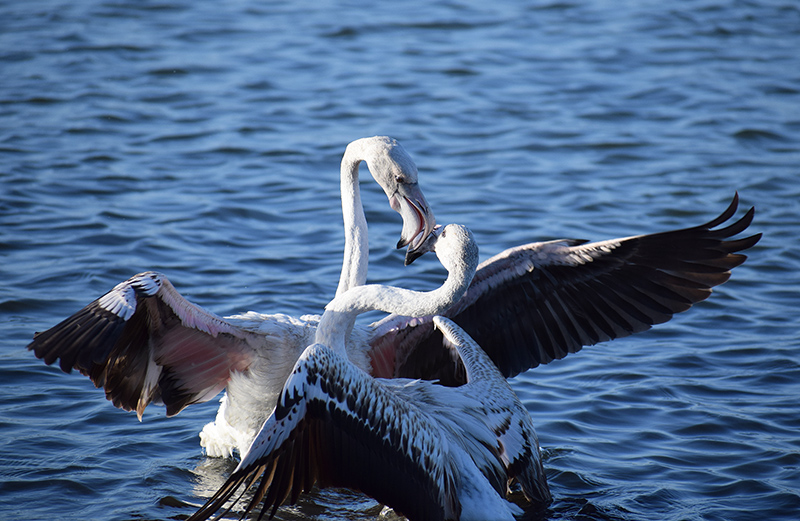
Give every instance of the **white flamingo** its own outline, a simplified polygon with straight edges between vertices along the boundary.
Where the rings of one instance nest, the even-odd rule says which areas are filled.
[[[107,398],[120,408],[136,411],[140,420],[147,405],[152,402],[166,405],[168,417],[174,415],[190,404],[207,401],[226,389],[216,420],[206,425],[201,433],[201,443],[209,456],[229,456],[235,448],[241,453],[249,444],[267,416],[285,380],[301,352],[312,341],[318,317],[296,318],[281,314],[266,315],[253,312],[222,318],[193,304],[181,296],[165,276],[156,272],[144,272],[124,281],[74,315],[47,331],[37,335],[28,347],[49,365],[59,358],[61,370],[77,369],[106,391]],[[387,136],[359,139],[349,144],[341,161],[341,188],[345,235],[344,261],[337,294],[366,281],[368,261],[368,235],[358,182],[359,163],[366,162],[371,174],[384,190],[393,209],[400,213],[404,222],[398,247],[408,246],[408,263],[434,228],[435,218],[419,187],[416,166],[400,144]],[[350,358],[362,368],[368,368],[369,328],[353,332],[347,347]]]
[[[382,285],[356,286],[328,303],[316,332],[315,342],[303,352],[279,396],[277,405],[230,478],[190,520],[205,520],[225,505],[243,483],[252,484],[263,476],[243,515],[247,515],[264,499],[263,512],[272,507],[272,515],[288,496],[292,502],[314,485],[347,487],[364,492],[412,519],[485,520],[512,519],[523,511],[505,499],[510,481],[518,479],[527,498],[540,506],[549,503],[550,495],[542,465],[537,438],[529,415],[494,364],[462,330],[446,318],[434,317],[433,322],[444,335],[444,345],[464,364],[467,382],[459,387],[447,387],[421,380],[375,379],[349,361],[344,339],[349,325],[357,314],[375,310],[412,316],[434,315],[450,306],[466,291],[478,264],[477,247],[468,229],[450,224],[429,240],[449,274],[444,284],[431,292],[419,292]]]

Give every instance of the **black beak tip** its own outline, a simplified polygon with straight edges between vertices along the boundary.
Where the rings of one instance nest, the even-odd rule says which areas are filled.
[[[412,264],[416,259],[420,257],[425,253],[424,251],[414,250],[409,249],[406,253],[404,264],[406,266]]]

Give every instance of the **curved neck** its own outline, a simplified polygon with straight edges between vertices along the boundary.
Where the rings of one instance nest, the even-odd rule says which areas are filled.
[[[345,152],[341,165],[340,182],[345,239],[344,253],[342,269],[336,295],[336,297],[353,287],[363,285],[367,280],[369,247],[367,224],[361,200],[358,175],[359,165],[362,159],[356,155],[356,151],[348,147]]]
[[[328,304],[317,328],[315,342],[324,344],[345,354],[345,337],[356,316],[363,313],[374,310],[406,316],[419,317],[440,314],[457,302],[466,291],[475,273],[477,263],[459,263],[459,268],[450,272],[444,284],[437,289],[427,292],[414,291],[397,287],[381,285],[363,285],[356,287],[337,297]]]

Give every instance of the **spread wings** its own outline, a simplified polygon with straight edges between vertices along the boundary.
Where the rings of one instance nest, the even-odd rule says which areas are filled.
[[[487,353],[506,377],[579,351],[584,346],[640,332],[669,319],[709,296],[712,288],[728,280],[731,270],[745,261],[746,256],[738,253],[757,244],[761,234],[738,239],[731,238],[749,228],[754,214],[752,207],[741,219],[724,226],[735,214],[738,204],[738,194],[718,218],[699,226],[672,231],[590,243],[576,240],[565,240],[527,244],[504,251],[481,264],[471,285],[464,297],[444,314],[462,327]],[[436,379],[449,384],[461,383],[465,380],[449,353],[441,348],[441,333],[434,331],[430,317],[411,319],[391,315],[379,323],[371,343],[372,366],[376,376]]]
[[[60,368],[68,373],[75,369],[88,376],[97,387],[103,387],[109,400],[124,410],[136,410],[140,419],[146,406],[152,402],[165,404],[169,416],[176,414],[187,405],[211,399],[225,387],[231,372],[245,370],[252,361],[254,336],[183,298],[163,275],[155,272],[145,272],[128,279],[72,316],[47,331],[36,334],[28,348],[48,364],[60,361]]]
[[[378,382],[332,350],[321,344],[314,344],[304,351],[284,387],[274,413],[269,417],[231,477],[189,521],[206,520],[224,506],[243,483],[248,489],[261,478],[245,510],[249,513],[263,501],[262,515],[271,508],[273,514],[288,497],[293,504],[302,492],[310,490],[315,483],[324,486],[342,486],[362,491],[416,519],[449,519],[458,517],[455,484],[445,456],[447,442],[442,430],[415,407],[381,386]]]

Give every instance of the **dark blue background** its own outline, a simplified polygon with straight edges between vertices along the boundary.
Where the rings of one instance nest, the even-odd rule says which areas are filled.
[[[629,519],[676,520],[794,519],[800,506],[800,384],[798,268],[800,171],[800,11],[795,2],[759,1],[612,2],[418,1],[367,6],[359,2],[30,1],[0,4],[0,517],[6,519],[163,519],[184,515],[220,484],[232,466],[202,456],[196,433],[215,416],[216,400],[166,420],[163,409],[149,408],[143,422],[112,407],[87,379],[48,368],[24,349],[33,332],[50,327],[126,278],[144,269],[160,269],[190,299],[222,315],[242,311],[318,313],[336,289],[343,242],[338,194],[338,162],[348,141],[383,133],[399,138],[419,165],[422,186],[441,223],[460,222],[473,228],[484,258],[518,243],[557,237],[604,239],[703,223],[722,211],[737,189],[745,206],[758,206],[753,230],[766,234],[749,259],[710,300],[649,333],[591,348],[520,376],[513,383],[538,428],[554,498],[548,519]],[[436,286],[444,274],[432,256],[403,269],[401,252],[393,251],[401,226],[376,184],[363,183],[373,248],[370,279],[420,289]],[[348,519],[377,516],[381,508],[357,495],[328,491],[305,497],[299,511],[279,512],[280,519]]]

